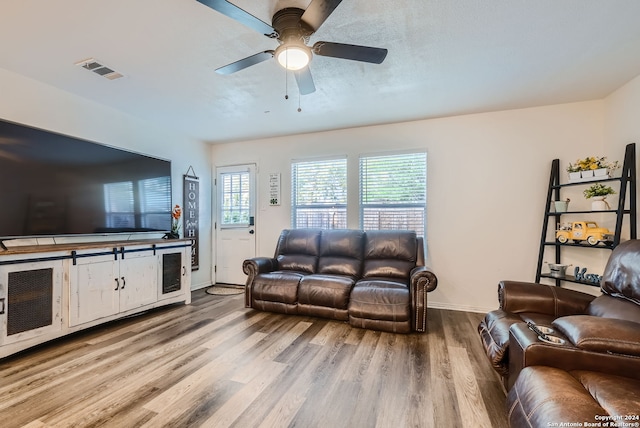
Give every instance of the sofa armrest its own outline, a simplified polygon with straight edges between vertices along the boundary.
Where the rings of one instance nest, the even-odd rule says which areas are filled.
[[[430,269],[424,266],[420,266],[413,269],[410,276],[410,287],[412,310],[412,327],[414,331],[421,332],[426,331],[426,327],[427,293],[434,290],[437,286],[437,277]]]
[[[251,285],[253,281],[258,274],[267,272],[271,272],[277,269],[278,264],[276,258],[260,257],[253,258],[244,260],[243,265],[243,271],[248,277],[246,283],[247,286]]]
[[[635,356],[640,356],[640,324],[632,321],[583,315],[560,317],[553,322],[553,326],[563,333],[574,346],[587,351]]]
[[[596,296],[568,289],[528,282],[510,281],[500,281],[498,288],[498,296],[501,309],[506,312],[517,313],[527,312],[538,313],[558,317],[570,315],[584,314],[588,305]]]
[[[430,292],[434,290],[437,286],[437,277],[433,271],[429,268],[425,266],[419,266],[411,270],[410,277],[411,286],[412,290],[419,286],[425,288],[426,292]]]
[[[271,272],[277,269],[278,263],[275,258],[261,257],[256,257],[254,258],[244,260],[243,265],[243,271],[247,276],[245,288],[245,307],[251,307],[251,294],[253,282],[258,274],[262,273]]]

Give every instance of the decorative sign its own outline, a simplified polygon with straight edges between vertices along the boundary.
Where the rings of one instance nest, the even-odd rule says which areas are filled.
[[[199,270],[199,248],[198,244],[199,232],[199,180],[191,166],[183,177],[184,186],[183,189],[183,222],[184,238],[192,239],[191,258],[191,262],[192,270]],[[189,175],[190,170],[194,175]]]
[[[270,193],[269,201],[269,205],[274,206],[280,205],[280,173],[270,173],[269,176],[269,195]]]
[[[594,284],[599,284],[601,281],[603,276],[595,274],[587,274],[587,268],[580,269],[577,265],[574,270],[574,276],[577,281],[583,281],[588,282]]]

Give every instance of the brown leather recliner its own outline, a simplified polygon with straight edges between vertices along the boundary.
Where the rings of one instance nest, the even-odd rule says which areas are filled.
[[[509,387],[515,380],[514,373],[510,373],[510,355],[508,351],[510,342],[510,327],[514,324],[528,321],[540,326],[551,326],[557,319],[573,315],[585,315],[598,317],[600,325],[608,327],[614,334],[617,321],[608,321],[603,318],[631,321],[640,324],[640,240],[632,240],[619,245],[612,253],[606,267],[601,284],[603,295],[598,297],[568,289],[538,284],[512,281],[501,281],[498,288],[499,309],[488,313],[478,327],[481,339],[488,357],[496,371],[503,376],[512,378],[512,382],[504,382]]]
[[[614,249],[605,268],[601,285],[603,295],[596,297],[557,287],[504,281],[499,286],[500,309],[490,312],[480,324],[479,331],[488,356],[497,371],[504,376],[508,394],[509,421],[512,427],[547,427],[554,423],[625,421],[615,416],[638,417],[640,406],[640,240],[630,240]],[[548,335],[559,340],[560,344],[548,343],[522,321],[529,321],[554,330]]]
[[[426,317],[427,293],[437,287],[436,275],[424,265],[424,245],[422,239],[409,231],[373,231],[351,230],[290,229],[282,231],[273,258],[261,257],[244,260],[243,269],[248,276],[245,291],[245,306],[261,310],[284,313],[309,315],[347,321],[353,326],[400,333],[415,331],[422,332],[426,331]]]
[[[493,367],[501,376],[506,377],[509,373],[509,329],[514,323],[530,322],[542,326],[550,326],[555,319],[564,316],[578,314],[585,314],[589,305],[596,297],[592,295],[567,289],[533,283],[513,281],[501,281],[498,286],[499,309],[487,313],[478,328],[487,355]]]

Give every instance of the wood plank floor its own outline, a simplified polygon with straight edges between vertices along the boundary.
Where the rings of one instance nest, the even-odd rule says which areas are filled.
[[[483,353],[476,330],[482,314],[428,309],[428,334],[399,335],[352,328],[346,323],[315,318],[259,312],[243,308],[243,296],[211,296],[200,290],[193,293],[192,305],[174,305],[76,334],[4,359],[0,361],[0,427],[9,427],[336,427],[507,427],[503,388]]]

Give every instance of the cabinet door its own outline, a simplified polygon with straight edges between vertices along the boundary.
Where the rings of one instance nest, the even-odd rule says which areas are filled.
[[[74,326],[119,313],[119,305],[121,280],[119,276],[118,261],[115,261],[113,256],[97,256],[77,260],[75,265],[70,267],[70,326]]]
[[[191,264],[190,247],[186,247],[182,249],[169,249],[162,251],[158,254],[160,269],[158,273],[158,286],[157,291],[159,300],[171,298],[183,295],[187,296],[185,300],[190,303]]]
[[[22,263],[0,267],[0,344],[10,344],[60,331],[62,327],[61,321],[62,279],[63,265],[62,261],[45,261]]]
[[[120,270],[119,274],[121,283],[120,292],[120,312],[155,303],[157,300],[157,283],[158,261],[156,256],[151,252],[142,253],[126,254],[124,259],[120,260]]]

